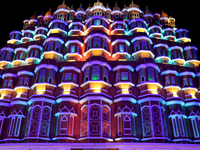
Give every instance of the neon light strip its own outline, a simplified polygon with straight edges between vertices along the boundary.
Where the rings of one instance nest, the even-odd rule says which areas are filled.
[[[183,72],[179,73],[179,77],[180,76],[190,75],[193,76],[194,79],[196,77],[195,73],[188,71]]]
[[[115,21],[110,25],[111,29],[113,25],[114,26],[116,24],[123,24],[126,28],[127,26],[127,24],[123,21]]]
[[[61,73],[66,70],[73,70],[79,73],[82,71],[78,68],[74,66],[65,66],[61,68],[59,72]]]
[[[109,42],[111,41],[109,37],[104,34],[97,33],[93,33],[95,34],[88,35],[86,39],[85,38],[84,43],[88,43],[86,42],[91,38],[98,36],[104,38]]]
[[[97,61],[93,61],[85,63],[82,67],[81,70],[84,71],[86,67],[94,65],[97,65],[95,64],[102,66],[106,66],[109,70],[110,72],[112,69],[111,67],[108,63],[100,61],[95,60]]]
[[[130,46],[130,42],[128,40],[124,39],[117,39],[111,43],[112,46],[116,44],[117,43],[121,42],[126,43],[127,46]]]
[[[113,71],[115,71],[119,69],[128,69],[132,72],[134,72],[134,68],[132,66],[128,65],[119,65],[115,67],[114,66]]]
[[[160,72],[160,69],[156,64],[152,63],[144,63],[146,64],[141,64],[136,67],[136,71],[138,72],[141,68],[153,67],[155,69],[159,72]]]
[[[65,43],[65,47],[66,47],[70,44],[72,43],[76,43],[80,45],[82,48],[83,44],[83,43],[78,40],[69,40]]]
[[[51,22],[48,27],[49,28],[53,25],[51,24],[57,23],[61,23],[66,25],[67,27],[68,23],[67,22],[59,19],[56,19],[52,21]]]
[[[47,43],[45,42],[53,41],[57,41],[61,43],[62,44],[65,42],[61,39],[57,37],[50,37],[48,38],[44,41],[43,46]]]
[[[2,75],[2,79],[4,79],[6,77],[12,77],[16,78],[19,77],[15,74],[9,73],[5,73]]]
[[[86,22],[87,25],[91,20],[97,19],[95,18],[103,20],[108,24],[109,24],[109,21],[104,17],[97,15],[95,16],[93,16],[89,18]]]
[[[136,37],[131,40],[132,44],[133,43],[138,40],[146,40],[150,42],[150,44],[153,44],[152,40],[148,37],[144,36],[138,36],[140,37]]]
[[[34,72],[36,73],[36,72],[42,68],[50,69],[54,69],[57,73],[58,69],[56,66],[52,65],[45,64],[41,64],[36,67]]]
[[[179,76],[179,73],[177,71],[173,70],[164,70],[166,71],[162,71],[161,74],[161,75],[172,74],[176,74],[174,75]]]

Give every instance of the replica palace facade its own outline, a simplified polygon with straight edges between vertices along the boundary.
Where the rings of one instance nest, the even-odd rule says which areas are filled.
[[[24,20],[24,25],[22,31],[12,31],[6,45],[0,49],[0,73],[1,77],[0,94],[0,149],[6,150],[113,150],[176,150],[185,149],[200,150],[200,69],[197,55],[198,49],[191,42],[187,29],[176,29],[175,18],[169,16],[163,11],[160,15],[157,11],[154,15],[147,7],[145,13],[133,2],[121,10],[116,3],[113,10],[98,1],[85,10],[81,5],[76,11],[71,7],[66,6],[64,1],[53,14],[50,9],[45,15],[34,15],[28,20]]]

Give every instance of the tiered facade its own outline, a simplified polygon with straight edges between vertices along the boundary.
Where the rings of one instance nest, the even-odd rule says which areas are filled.
[[[104,7],[102,3],[98,1],[84,10],[81,5],[76,11],[62,3],[52,15],[51,8],[44,16],[35,14],[28,20],[24,20],[24,26],[22,31],[12,31],[6,45],[1,49],[0,60],[1,76],[0,99],[0,149],[6,148],[17,149],[36,149],[41,147],[51,149],[88,149],[92,148],[99,149],[138,149],[142,147],[146,149],[163,148],[173,149],[177,147],[200,148],[200,73],[199,61],[197,57],[198,49],[191,42],[187,29],[177,29],[175,25],[175,19],[163,12],[152,14],[148,7],[144,13],[137,4],[131,3],[129,7],[125,7],[121,10],[117,5],[111,10],[108,6]]]

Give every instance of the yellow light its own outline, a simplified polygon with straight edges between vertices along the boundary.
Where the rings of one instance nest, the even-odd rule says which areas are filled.
[[[99,88],[95,89],[94,88],[94,93],[100,93],[101,91],[101,89],[97,89]]]
[[[63,94],[70,94],[70,91],[64,91]]]
[[[37,95],[42,94],[46,93],[44,92],[46,91],[37,91],[36,93]]]
[[[127,89],[122,89],[122,94],[129,94],[129,90]]]

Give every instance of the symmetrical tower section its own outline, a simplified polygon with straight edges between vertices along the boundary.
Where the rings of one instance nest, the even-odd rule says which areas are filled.
[[[131,3],[129,7],[125,7],[121,10],[116,3],[113,10],[98,1],[91,7],[90,5],[85,11],[81,4],[76,12],[73,7],[68,7],[63,2],[52,15],[51,8],[44,16],[35,14],[28,20],[24,20],[24,26],[22,31],[12,31],[6,45],[1,49],[0,58],[0,73],[1,77],[0,98],[0,142],[67,142],[71,143],[78,142],[82,143],[139,142],[187,142],[196,143],[200,142],[200,96],[199,92],[200,86],[200,74],[199,61],[197,55],[198,49],[191,42],[187,29],[176,29],[175,18],[169,16],[163,11],[161,15],[157,12],[153,14],[147,7],[144,13],[137,4]]]

